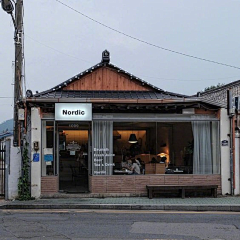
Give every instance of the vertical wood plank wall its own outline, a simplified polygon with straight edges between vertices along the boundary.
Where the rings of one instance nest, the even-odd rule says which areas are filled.
[[[86,90],[91,91],[95,90],[102,91],[149,91],[154,90],[147,86],[143,85],[142,83],[129,78],[128,76],[122,73],[117,72],[112,69],[106,67],[102,67],[87,75],[82,77],[79,79],[75,80],[71,83],[68,84],[68,86],[64,87],[63,90]]]

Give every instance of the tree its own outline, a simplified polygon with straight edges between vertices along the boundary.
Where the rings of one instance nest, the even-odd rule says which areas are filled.
[[[218,83],[217,85],[213,85],[205,88],[203,91],[204,92],[217,88],[225,85],[224,83]]]

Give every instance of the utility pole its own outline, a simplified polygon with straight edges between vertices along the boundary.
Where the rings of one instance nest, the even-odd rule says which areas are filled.
[[[13,142],[14,146],[20,146],[20,141],[21,137],[20,134],[21,134],[19,121],[18,116],[19,102],[23,99],[22,84],[22,77],[23,55],[23,0],[16,0],[15,7],[15,20],[13,15],[14,7],[12,1],[13,0],[2,0],[1,2],[3,10],[9,14],[11,15],[13,22],[15,30],[14,36],[15,48],[15,70],[14,91],[14,110],[13,114],[14,122],[14,140]]]
[[[23,0],[17,0],[16,4],[15,13],[15,34],[14,38],[15,42],[15,71],[14,92],[14,145],[19,147],[20,143],[20,133],[21,133],[18,116],[18,102],[23,99],[22,84],[22,77],[23,55]]]

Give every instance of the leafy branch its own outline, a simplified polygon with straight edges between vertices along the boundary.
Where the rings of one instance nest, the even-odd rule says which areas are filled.
[[[19,177],[18,186],[18,197],[17,199],[22,201],[26,200],[30,200],[32,199],[30,191],[29,173],[29,162],[28,149],[28,145],[29,145],[26,141],[23,148],[22,161],[22,175],[23,176]]]

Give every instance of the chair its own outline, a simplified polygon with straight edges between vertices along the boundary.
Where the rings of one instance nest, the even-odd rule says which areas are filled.
[[[79,173],[77,173],[76,168],[75,168],[70,164],[69,166],[71,170],[72,174],[72,183],[73,181],[76,187],[76,185],[77,181],[75,180],[79,179],[83,179],[84,175]]]

